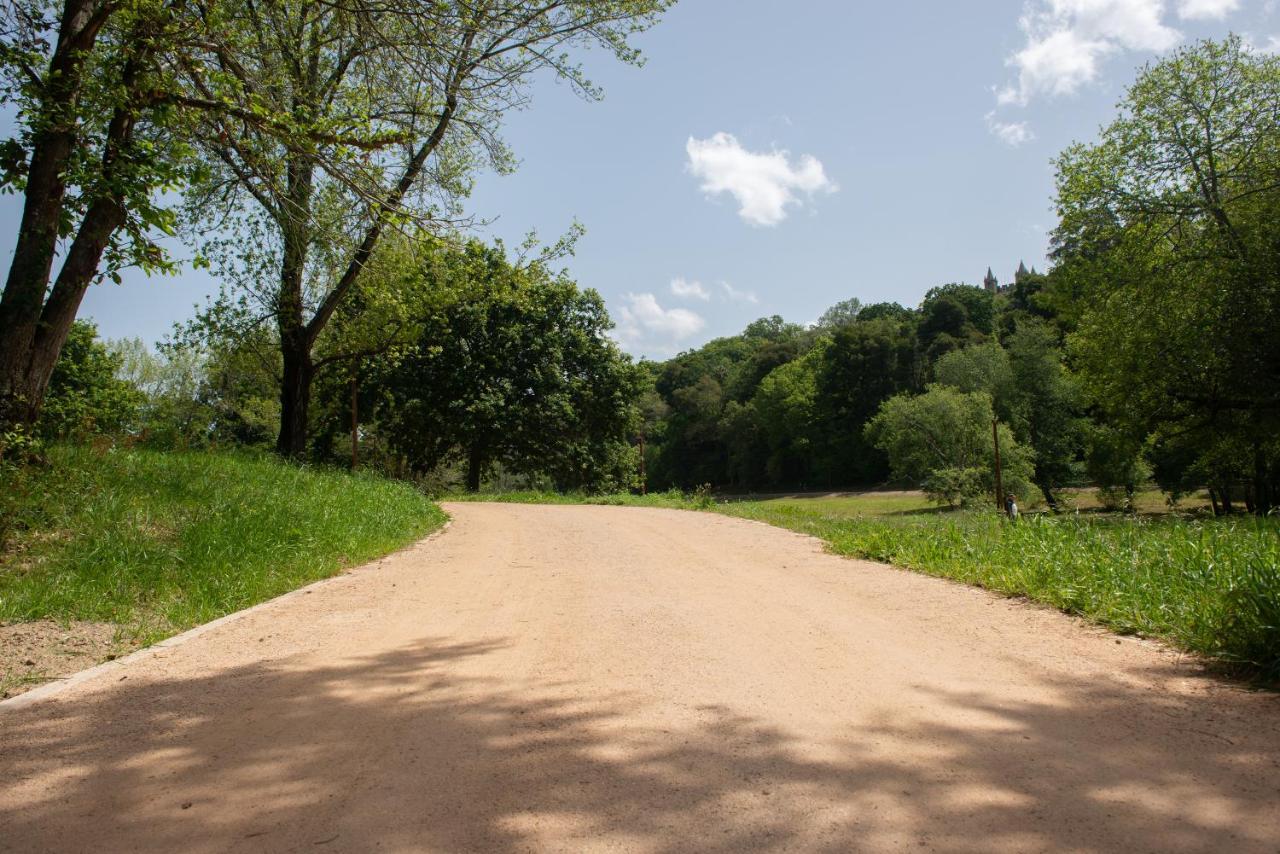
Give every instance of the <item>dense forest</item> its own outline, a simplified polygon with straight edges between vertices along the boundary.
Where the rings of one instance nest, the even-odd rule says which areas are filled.
[[[455,232],[400,230],[382,236],[352,280],[321,250],[306,268],[342,290],[341,300],[317,299],[321,327],[295,352],[296,300],[278,289],[282,243],[207,245],[207,258],[226,274],[227,290],[153,354],[138,342],[99,342],[88,324],[75,325],[52,377],[34,439],[110,431],[164,447],[263,445],[295,458],[375,469],[438,489],[494,483],[587,491],[709,487],[740,492],[900,484],[923,489],[938,502],[958,506],[990,499],[995,489],[997,446],[1006,491],[1056,510],[1061,489],[1090,483],[1114,507],[1124,507],[1140,485],[1153,481],[1172,499],[1207,486],[1216,513],[1270,513],[1280,491],[1280,63],[1233,39],[1195,44],[1145,68],[1095,142],[1070,147],[1056,159],[1058,216],[1047,273],[1020,268],[1011,282],[936,284],[918,306],[860,303],[855,289],[810,327],[772,316],[664,362],[632,361],[613,342],[603,300],[557,269],[575,235],[550,248],[488,246]],[[272,233],[272,222],[251,217],[241,227]]]

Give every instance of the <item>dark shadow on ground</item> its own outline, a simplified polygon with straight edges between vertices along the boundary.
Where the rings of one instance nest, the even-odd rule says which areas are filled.
[[[724,707],[701,707],[695,724],[639,729],[627,721],[633,698],[576,696],[572,686],[548,684],[529,689],[451,675],[451,664],[503,647],[498,639],[486,645],[426,642],[392,653],[305,671],[269,661],[192,679],[118,684],[82,704],[48,703],[0,715],[0,776],[6,788],[51,773],[62,781],[39,797],[0,794],[0,850],[417,850],[515,852],[554,846],[571,850],[608,836],[625,850],[738,852],[750,850],[937,850],[1276,851],[1280,714],[1251,720],[1194,699],[1167,697],[1110,680],[1087,686],[1052,685],[1053,704],[1004,703],[991,692],[920,686],[922,696],[955,714],[955,725],[920,724],[907,707],[887,719],[850,727],[841,743],[816,747],[799,743],[794,734]],[[540,821],[556,821],[578,835],[545,837]],[[895,743],[914,755],[893,755]]]

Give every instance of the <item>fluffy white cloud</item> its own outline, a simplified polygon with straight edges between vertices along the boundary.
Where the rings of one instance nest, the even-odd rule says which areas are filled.
[[[1021,18],[1020,25],[1027,38],[1026,45],[1009,59],[1008,64],[1017,71],[1017,82],[999,91],[998,99],[1001,104],[1026,104],[1037,95],[1070,95],[1097,77],[1101,62],[1106,56],[1122,50],[1163,51],[1177,45],[1182,33],[1164,23],[1165,0],[1043,0]],[[1209,6],[1227,11],[1231,0],[1181,0],[1184,16],[1202,15]]]
[[[689,299],[698,299],[704,301],[710,301],[710,293],[701,283],[695,280],[687,280],[681,277],[677,277],[670,282],[671,293],[677,297]]]
[[[1004,122],[996,119],[994,111],[985,116],[989,132],[1011,147],[1017,147],[1036,138],[1034,134],[1026,121],[1014,122]]]
[[[1190,20],[1221,19],[1238,10],[1240,5],[1239,0],[1179,0],[1177,7],[1178,14],[1181,18]]]
[[[739,204],[739,215],[750,224],[764,226],[775,226],[787,217],[789,207],[803,203],[797,192],[811,196],[819,191],[834,192],[839,188],[826,176],[822,163],[811,155],[804,155],[793,164],[786,150],[758,153],[745,150],[731,133],[720,132],[705,140],[689,138],[686,144],[689,172],[701,180],[701,189],[709,195],[730,193]]]
[[[726,282],[719,283],[724,294],[730,301],[743,302],[754,305],[758,304],[759,300],[757,296],[751,292],[736,289]]]
[[[625,303],[617,313],[617,325],[613,335],[623,345],[635,345],[657,339],[669,342],[682,340],[700,331],[705,325],[704,319],[695,312],[681,308],[663,308],[653,293],[629,293],[624,296]]]

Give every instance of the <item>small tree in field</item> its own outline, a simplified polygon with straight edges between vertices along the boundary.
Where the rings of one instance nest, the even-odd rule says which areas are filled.
[[[993,410],[990,396],[984,392],[965,393],[949,387],[934,385],[921,395],[899,395],[887,400],[865,429],[868,440],[887,454],[895,478],[919,483],[933,501],[956,506],[981,503],[986,497],[994,497],[994,451],[992,437]],[[1002,424],[999,428],[1004,487],[1027,500],[1031,497],[1033,468],[1031,453],[1016,442],[1009,428]]]

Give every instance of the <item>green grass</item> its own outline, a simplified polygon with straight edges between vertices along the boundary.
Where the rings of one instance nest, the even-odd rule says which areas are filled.
[[[1086,618],[1121,633],[1154,637],[1272,680],[1280,680],[1280,520],[1245,517],[1226,519],[1164,515],[1127,516],[1094,512],[1062,515],[1033,514],[1012,525],[994,512],[950,512],[935,510],[920,494],[905,492],[871,492],[854,494],[736,501],[713,505],[717,512],[764,522],[821,538],[835,554],[871,559],[1037,601]],[[699,503],[675,492],[651,496],[595,497],[593,503],[634,503],[692,509]],[[545,500],[572,504],[582,497],[549,495]],[[534,502],[545,497],[525,492],[514,499]],[[1143,507],[1149,514],[1156,505],[1152,498]],[[483,496],[488,500],[507,500],[506,496]]]
[[[218,453],[183,453],[59,446],[51,449],[49,466],[27,470],[25,482],[10,484],[9,509],[8,541],[0,552],[0,621],[44,619],[112,621],[130,639],[145,644],[273,597],[407,545],[443,524],[445,514],[410,486],[374,477],[293,466],[264,456]]]

